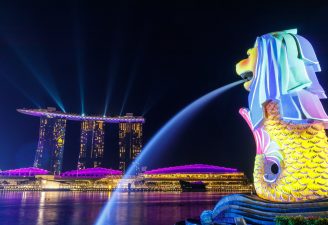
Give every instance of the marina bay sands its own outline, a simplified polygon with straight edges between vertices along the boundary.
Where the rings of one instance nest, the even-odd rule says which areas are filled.
[[[89,116],[74,114],[70,114],[55,110],[56,108],[49,107],[45,109],[17,109],[18,112],[32,116],[40,117],[39,137],[33,167],[49,170],[52,175],[60,175],[62,172],[62,167],[64,151],[66,124],[66,120],[71,120],[81,122],[80,149],[78,158],[77,169],[82,169],[100,167],[103,165],[104,155],[104,146],[105,124],[113,123],[118,124],[119,132],[119,170],[124,172],[130,164],[137,156],[140,152],[142,147],[142,126],[145,120],[142,116],[135,116],[131,113],[128,113],[124,116],[111,117],[101,116]]]
[[[328,225],[328,2],[300,1],[295,2],[260,1],[88,1],[0,1],[0,178],[0,225],[231,225]]]

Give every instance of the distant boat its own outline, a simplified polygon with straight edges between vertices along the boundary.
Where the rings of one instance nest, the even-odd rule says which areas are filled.
[[[180,185],[183,192],[205,192],[206,190],[206,184],[205,184],[201,181],[193,182],[189,182],[181,180],[179,180]]]

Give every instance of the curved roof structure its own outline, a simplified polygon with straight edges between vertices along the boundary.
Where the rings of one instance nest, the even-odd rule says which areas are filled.
[[[0,171],[0,176],[7,176],[24,177],[32,177],[36,175],[45,175],[49,173],[49,171],[43,169],[32,167],[27,167],[29,168],[24,168],[14,169],[10,170]]]
[[[40,117],[59,118],[68,119],[66,120],[81,121],[87,120],[96,121],[102,121],[108,123],[120,123],[124,122],[129,123],[144,123],[145,119],[144,118],[139,116],[137,117],[130,114],[129,114],[125,116],[109,117],[105,116],[86,116],[82,115],[65,113],[60,111],[55,111],[55,109],[50,108],[46,109],[17,109],[17,111],[23,114]]]
[[[69,177],[76,178],[103,178],[107,176],[116,175],[122,175],[122,171],[110,169],[98,167],[96,168],[89,168],[85,169],[68,171],[61,174],[61,177],[64,178],[71,178]]]
[[[215,174],[222,173],[234,173],[238,172],[238,170],[233,168],[219,167],[219,166],[200,164],[191,164],[193,165],[188,165],[169,167],[156,169],[148,171],[147,170],[144,174],[150,175],[161,174],[174,174],[179,173],[179,174],[183,173],[194,174],[211,173]]]

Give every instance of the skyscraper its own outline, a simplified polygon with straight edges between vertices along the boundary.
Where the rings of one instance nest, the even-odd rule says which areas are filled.
[[[119,169],[125,173],[127,169],[138,155],[141,151],[142,147],[142,123],[133,123],[126,122],[122,123],[119,123]],[[140,165],[134,165],[136,170],[137,174],[140,167]],[[126,118],[133,117],[133,114],[128,114],[127,113]]]
[[[60,174],[62,169],[62,165],[64,149],[65,134],[66,124],[66,119],[58,118],[53,118],[44,116],[40,118],[39,140],[35,157],[34,166],[40,168],[45,169],[56,175]]]
[[[80,151],[78,162],[78,169],[82,169],[101,166],[103,164],[104,148],[104,121],[98,121],[86,120],[81,123]]]
[[[144,117],[135,116],[131,113],[121,116],[89,116],[56,111],[56,108],[49,107],[45,109],[17,109],[18,112],[28,115],[40,117],[40,124],[39,139],[34,164],[34,166],[48,170],[57,175],[61,173],[62,167],[64,146],[65,138],[66,120],[73,121],[81,121],[80,149],[77,168],[80,169],[103,166],[104,150],[104,134],[105,123],[110,123],[119,124],[119,167],[124,173],[140,152],[142,147],[142,125],[145,121]],[[135,164],[138,173],[140,165]]]

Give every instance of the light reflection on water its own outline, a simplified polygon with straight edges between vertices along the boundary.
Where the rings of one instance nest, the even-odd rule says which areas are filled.
[[[108,200],[110,193],[106,192],[0,192],[0,224],[3,225],[45,225],[90,225],[94,223],[102,207]],[[117,207],[110,213],[110,225],[172,225],[176,222],[185,218],[196,217],[205,209],[212,209],[221,196],[215,193],[146,193],[119,193],[115,202]]]

